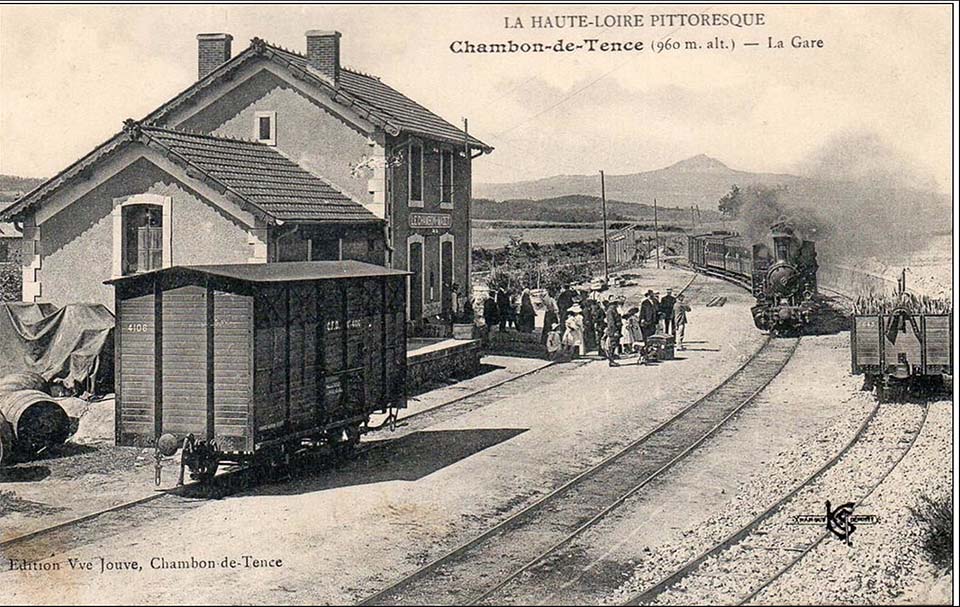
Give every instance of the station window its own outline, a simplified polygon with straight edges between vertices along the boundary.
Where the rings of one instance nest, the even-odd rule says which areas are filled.
[[[254,132],[254,137],[257,142],[269,145],[276,145],[276,112],[270,111],[260,111],[255,113]]]
[[[445,203],[452,204],[453,196],[453,189],[454,185],[453,178],[454,155],[452,151],[446,150],[442,150],[440,156],[440,181],[441,203]]]
[[[411,143],[409,149],[409,198],[411,202],[420,202],[422,207],[423,197],[423,146],[418,143]]]
[[[163,261],[163,242],[162,207],[158,205],[138,204],[129,206],[123,208],[123,228],[124,236],[123,259],[123,275],[150,271],[160,269]]]

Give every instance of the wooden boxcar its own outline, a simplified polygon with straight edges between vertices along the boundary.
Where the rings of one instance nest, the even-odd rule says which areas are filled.
[[[855,315],[851,336],[851,373],[865,375],[865,388],[870,389],[876,388],[879,399],[883,401],[899,398],[905,390],[914,387],[926,388],[935,387],[942,384],[942,375],[952,373],[953,355],[952,316],[947,314],[911,314],[903,312],[890,314]]]
[[[405,406],[406,345],[406,272],[354,261],[342,261],[173,267],[112,280],[116,298],[116,440],[119,445],[167,445],[205,452],[194,476],[212,475],[219,461],[245,462],[257,456],[285,456],[304,442],[356,442],[372,413]]]

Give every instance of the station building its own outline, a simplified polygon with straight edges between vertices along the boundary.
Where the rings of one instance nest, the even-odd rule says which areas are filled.
[[[410,271],[408,318],[416,322],[439,314],[454,283],[465,293],[469,284],[472,159],[493,149],[373,76],[341,66],[339,32],[310,30],[306,33],[305,54],[287,50],[256,38],[240,54],[232,54],[232,35],[220,33],[198,35],[198,81],[140,120],[127,120],[116,135],[0,212],[0,221],[12,221],[22,232],[23,300],[55,303],[94,302],[113,308],[113,291],[102,282],[129,274],[178,265],[353,259]]]

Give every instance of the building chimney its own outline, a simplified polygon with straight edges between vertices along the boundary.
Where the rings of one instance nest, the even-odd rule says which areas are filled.
[[[197,35],[198,45],[198,79],[202,79],[231,58],[231,43],[233,38],[230,34],[222,33],[202,33]]]
[[[332,31],[311,30],[306,32],[307,48],[307,58],[309,65],[323,74],[335,83],[338,81],[340,69],[340,32]]]

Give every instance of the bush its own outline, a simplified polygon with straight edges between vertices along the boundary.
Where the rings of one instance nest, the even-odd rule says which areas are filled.
[[[0,263],[0,301],[20,301],[22,296],[22,272],[19,264],[13,263]]]
[[[923,495],[920,507],[911,510],[926,530],[923,547],[932,563],[942,569],[952,570],[953,560],[953,513],[952,494],[948,493],[944,498],[935,501]]]

